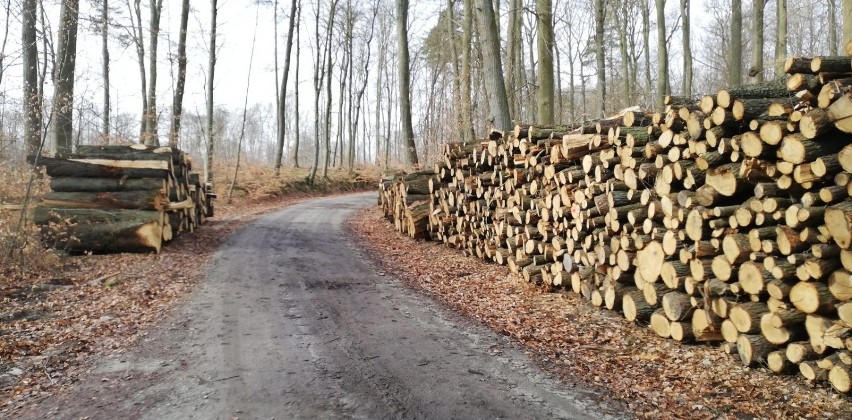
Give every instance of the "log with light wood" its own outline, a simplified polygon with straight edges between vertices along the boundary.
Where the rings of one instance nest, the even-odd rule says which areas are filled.
[[[413,229],[406,220],[416,213],[427,217],[426,236],[480,258],[504,264],[530,282],[577,293],[594,305],[622,312],[626,319],[650,326],[659,336],[686,342],[729,342],[729,349],[746,365],[767,364],[774,373],[800,373],[844,391],[849,372],[830,363],[831,355],[852,343],[847,326],[852,318],[852,198],[852,117],[852,65],[849,58],[790,58],[785,65],[793,77],[784,82],[722,90],[697,102],[676,103],[656,114],[632,108],[605,120],[585,122],[581,127],[520,125],[508,133],[495,133],[482,142],[448,144],[427,179],[391,178],[380,186],[382,208],[403,233]],[[819,105],[817,96],[825,96],[825,106]]]

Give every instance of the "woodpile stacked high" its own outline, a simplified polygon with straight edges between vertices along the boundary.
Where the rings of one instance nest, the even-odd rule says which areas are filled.
[[[522,125],[477,144],[448,144],[432,174],[415,174],[385,182],[380,200],[387,216],[413,237],[428,237],[479,257],[506,265],[529,281],[574,291],[600,307],[621,311],[627,319],[649,325],[658,335],[680,341],[718,343],[748,366],[764,365],[776,373],[799,373],[811,381],[827,381],[844,394],[852,388],[852,136],[852,64],[849,57],[788,58],[786,82],[724,89],[697,102],[668,97],[665,112],[646,113],[634,109],[584,127],[542,127]]]
[[[159,252],[163,243],[170,241],[180,232],[192,232],[208,217],[213,215],[212,199],[216,196],[201,181],[198,173],[191,173],[191,162],[184,152],[167,147],[154,147],[141,145],[117,146],[79,146],[76,153],[66,158],[38,157],[38,164],[44,166],[49,177],[51,192],[44,195],[33,215],[34,223],[39,226],[45,243],[56,248],[76,252]]]

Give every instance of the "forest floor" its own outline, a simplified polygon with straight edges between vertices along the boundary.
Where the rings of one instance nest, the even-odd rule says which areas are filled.
[[[596,308],[576,294],[565,292],[552,293],[543,287],[527,283],[504,267],[487,263],[435,242],[415,241],[394,231],[392,224],[382,217],[380,208],[374,207],[363,211],[349,224],[354,235],[360,237],[386,273],[453,309],[477,320],[494,330],[518,340],[539,364],[575,386],[606,389],[615,397],[623,400],[637,417],[668,418],[852,418],[852,399],[837,394],[826,384],[809,384],[799,375],[779,376],[771,374],[766,368],[748,368],[716,346],[704,345],[687,345],[658,337],[648,328],[627,321],[616,312]]]
[[[823,385],[808,384],[798,376],[774,376],[764,368],[747,368],[715,346],[684,345],[657,337],[649,329],[630,323],[614,312],[601,310],[570,293],[556,293],[525,283],[502,267],[481,261],[435,243],[417,241],[398,235],[375,207],[362,211],[348,226],[385,274],[498,332],[519,341],[540,366],[561,376],[570,386],[603,389],[624,402],[637,417],[706,418],[852,418],[852,402]],[[9,418],[20,410],[69,388],[93,363],[137,345],[147,336],[147,329],[162,319],[164,313],[180,305],[202,278],[211,255],[227,237],[261,215],[316,195],[341,193],[354,187],[343,174],[334,174],[321,193],[308,192],[298,183],[303,174],[295,175],[285,189],[258,173],[246,178],[264,180],[240,184],[232,204],[217,203],[217,215],[192,235],[182,235],[157,255],[95,255],[70,257],[52,253],[28,254],[29,262],[0,266],[0,417]]]
[[[250,167],[243,170],[243,181],[236,185],[232,203],[227,203],[227,183],[224,179],[216,184],[220,199],[215,203],[216,215],[191,234],[183,234],[165,246],[160,254],[128,254],[71,256],[42,248],[34,236],[29,238],[27,249],[11,258],[0,256],[0,418],[12,418],[18,410],[68,388],[95,361],[117,351],[135,346],[147,334],[146,329],[162,318],[163,314],[178,305],[203,277],[204,269],[212,254],[228,236],[259,216],[312,197],[339,194],[376,188],[379,171],[361,171],[354,177],[344,170],[331,170],[328,180],[321,180],[312,188],[305,185],[306,169],[288,169],[276,180],[266,168]],[[0,213],[0,233],[16,223],[17,215]],[[11,234],[0,234],[0,241],[9,240]]]

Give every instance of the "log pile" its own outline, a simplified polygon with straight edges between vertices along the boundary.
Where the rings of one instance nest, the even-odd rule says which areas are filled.
[[[595,305],[622,312],[626,319],[649,326],[657,335],[683,342],[715,343],[749,366],[766,366],[775,373],[798,373],[809,380],[830,383],[838,392],[849,393],[852,381],[852,133],[852,60],[848,56],[787,59],[787,81],[725,89],[694,102],[668,97],[665,111],[654,113],[633,110],[581,127],[518,125],[512,133],[493,133],[491,138],[476,144],[447,144],[432,174],[411,174],[383,182],[380,202],[386,214],[402,232],[446,243],[471,255],[505,265],[528,281],[578,293]]]
[[[163,243],[171,241],[179,233],[192,232],[208,217],[213,215],[212,200],[215,196],[208,185],[203,184],[198,173],[191,173],[191,162],[184,152],[167,147],[154,147],[142,145],[116,146],[79,146],[76,153],[66,158],[38,157],[38,165],[43,165],[50,180],[51,191],[43,196],[33,215],[33,221],[37,225],[46,244],[56,248],[76,252],[159,252]]]

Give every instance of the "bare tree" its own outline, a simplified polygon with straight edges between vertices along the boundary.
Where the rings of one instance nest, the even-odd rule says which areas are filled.
[[[159,146],[158,127],[158,119],[156,103],[157,71],[158,46],[160,27],[160,19],[163,0],[151,0],[150,8],[149,61],[149,75],[147,108],[144,116],[146,129],[143,138],[143,143],[148,145]]]
[[[497,130],[508,131],[514,128],[509,112],[508,103],[503,76],[500,54],[499,35],[494,18],[494,12],[490,0],[480,0],[479,5],[480,15],[478,20],[480,29],[480,41],[482,48],[483,65],[485,74],[485,85],[490,94],[489,106],[490,110],[489,119]]]
[[[189,0],[182,0],[182,7],[178,48],[178,68],[177,81],[173,98],[171,124],[169,134],[169,147],[177,148],[180,137],[181,124],[183,109],[183,98],[185,89],[187,60],[186,48],[187,30],[188,20],[190,7]]]
[[[538,122],[542,124],[554,124],[554,75],[553,52],[553,30],[552,7],[551,0],[536,0],[536,6],[537,26],[538,74],[539,84],[537,92],[538,118]]]
[[[646,90],[645,94],[648,101],[652,96],[652,80],[650,62],[650,6],[649,4],[650,0],[641,0],[642,30],[643,44],[645,52],[644,56],[645,86]]]
[[[597,110],[598,116],[603,117],[606,112],[605,102],[606,98],[606,61],[603,38],[604,34],[605,13],[604,0],[594,0],[594,10],[595,32],[594,40],[597,70],[597,84],[598,108]]]
[[[510,105],[511,114],[517,116],[521,116],[521,103],[520,92],[522,81],[523,63],[521,49],[521,29],[522,23],[521,14],[523,7],[522,0],[510,0],[508,15],[507,54],[507,93]]]
[[[245,132],[247,116],[249,92],[251,81],[252,68],[259,14],[256,10],[256,16],[249,61],[248,66],[248,71],[245,94],[244,106],[241,119],[240,130],[237,147],[236,162],[233,176],[228,189],[227,198],[227,202],[231,204],[233,191],[236,184],[240,166],[240,162],[242,147],[245,136]]]
[[[663,104],[663,98],[670,93],[669,73],[668,66],[667,35],[665,25],[665,4],[666,0],[656,0],[657,28],[658,58],[657,103],[658,107],[662,108]]]
[[[286,142],[286,92],[288,81],[291,56],[293,41],[293,34],[297,19],[296,10],[299,5],[299,0],[291,0],[290,17],[288,27],[288,32],[285,51],[285,60],[280,88],[278,95],[278,107],[277,116],[278,120],[277,141],[274,168],[275,176],[279,176],[282,163],[283,152]],[[298,144],[294,152],[294,158],[295,166],[298,167]]]
[[[729,78],[728,83],[732,86],[737,86],[742,85],[742,9],[741,0],[731,0],[732,19],[731,20],[731,44],[730,57]]]
[[[55,124],[53,132],[57,155],[65,156],[71,153],[73,138],[73,110],[74,88],[74,74],[76,62],[77,32],[78,24],[79,0],[63,0],[60,13],[60,20],[58,50],[57,56],[59,60],[56,64],[53,112]]]
[[[777,80],[784,77],[784,63],[786,59],[787,49],[787,32],[788,28],[787,11],[787,0],[777,0],[776,5],[777,30],[775,48],[775,76]],[[847,13],[846,4],[849,3],[850,7],[848,10],[852,14],[852,0],[844,0],[844,15],[849,16]],[[844,20],[844,35],[846,32],[846,20]],[[849,30],[852,31],[852,26]],[[846,39],[845,34],[843,39]]]
[[[843,22],[842,26],[843,36],[843,49],[852,41],[852,0],[843,0],[842,7]]]
[[[6,49],[8,37],[10,31],[11,5],[11,0],[7,0],[5,6],[5,28],[2,43],[0,43],[0,85],[2,85],[3,76],[5,71],[4,60],[6,57]]]
[[[838,54],[838,41],[836,23],[836,0],[828,0],[828,28],[829,55],[833,55]]]
[[[752,64],[749,70],[749,75],[755,78],[756,83],[762,83],[764,80],[764,65],[763,60],[764,38],[764,20],[765,0],[753,0],[752,31],[752,39],[754,43],[752,50]]]
[[[618,34],[621,70],[622,74],[621,80],[622,84],[622,97],[629,102],[631,95],[630,64],[630,60],[628,54],[627,28],[629,24],[629,20],[628,9],[626,0],[619,0],[617,4],[613,5],[613,14],[615,18],[615,22],[616,30]]]
[[[218,11],[217,4],[218,0],[211,0],[211,21],[209,45],[208,79],[207,83],[206,104],[207,108],[206,125],[207,147],[207,162],[206,183],[212,186],[213,176],[213,162],[214,142],[215,138],[214,133],[214,86],[215,76],[216,54],[217,17]]]
[[[363,65],[361,77],[363,77],[361,83],[356,92],[355,102],[356,106],[354,119],[351,125],[350,134],[349,169],[352,172],[355,156],[355,139],[359,123],[361,113],[362,101],[369,79],[369,69],[371,60],[372,42],[374,36],[376,16],[379,12],[379,1],[376,0],[370,12],[371,16],[368,33],[364,45],[364,55],[362,59]],[[368,143],[365,136],[364,147],[366,150]]]
[[[326,72],[330,71],[331,59],[331,37],[333,30],[333,24],[338,0],[331,0],[326,32],[321,39],[320,24],[320,5],[317,4],[315,24],[315,39],[316,45],[315,54],[313,83],[314,87],[315,131],[315,146],[314,161],[308,179],[308,185],[314,185],[316,178],[316,173],[319,165],[320,137],[322,133],[321,127],[320,108],[320,102],[323,84],[326,80]],[[326,147],[326,164],[328,161],[329,152],[328,143],[328,115],[326,115],[325,145]],[[328,74],[328,83],[330,87],[331,76]]]
[[[37,153],[40,148],[42,139],[42,104],[38,76],[39,59],[38,61],[37,24],[38,0],[24,0],[22,6],[23,85],[24,102],[24,136],[28,154],[33,155]]]
[[[147,131],[147,117],[148,107],[147,84],[147,79],[145,63],[145,57],[144,34],[141,15],[141,0],[134,0],[131,5],[131,0],[127,0],[130,19],[130,28],[132,31],[132,39],[136,49],[140,75],[140,80],[142,104],[142,109],[140,125],[140,140],[144,141]]]
[[[411,109],[409,47],[408,38],[408,0],[396,0],[396,11],[398,43],[399,54],[397,67],[399,75],[400,115],[401,115],[402,131],[406,148],[406,154],[407,162],[411,165],[417,166],[419,164],[413,130],[412,123]],[[493,16],[484,16],[483,18],[493,20]]]
[[[103,97],[103,105],[101,129],[101,136],[106,143],[109,143],[110,133],[110,78],[109,74],[110,66],[110,58],[108,45],[109,25],[109,0],[102,0],[101,17],[102,56]]]
[[[464,139],[465,143],[470,143],[474,141],[475,135],[473,120],[473,110],[471,102],[472,77],[471,75],[472,59],[471,55],[472,51],[473,25],[473,0],[464,0],[463,36],[462,45],[461,95],[462,99],[462,113],[467,124],[464,131],[465,135]]]
[[[684,64],[683,91],[683,95],[688,98],[692,98],[693,72],[693,63],[690,33],[691,13],[691,0],[681,0],[680,3],[682,22],[683,54]]]

